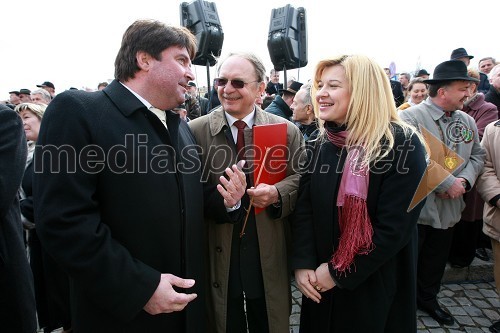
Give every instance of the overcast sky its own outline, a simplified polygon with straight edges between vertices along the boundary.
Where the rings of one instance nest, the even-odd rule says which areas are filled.
[[[477,2],[462,2],[443,0],[383,0],[379,1],[363,0],[292,0],[288,1],[266,0],[215,0],[224,35],[222,54],[237,51],[251,51],[260,56],[268,73],[272,66],[267,46],[271,10],[290,4],[295,7],[304,7],[306,11],[308,42],[308,65],[301,69],[288,71],[288,78],[294,76],[304,82],[309,79],[318,60],[334,55],[360,53],[374,58],[381,66],[386,67],[394,60],[398,72],[414,70],[420,60],[421,67],[431,71],[439,63],[448,59],[452,50],[463,46],[474,58],[471,65],[476,66],[479,59],[486,56],[500,57],[500,44],[498,40],[498,14],[500,10],[500,0],[481,0]],[[57,93],[72,87],[89,87],[95,89],[98,83],[113,78],[115,57],[124,31],[135,19],[157,19],[171,24],[180,25],[179,0],[167,0],[111,1],[107,0],[61,1],[24,0],[20,1],[4,1],[0,6],[2,17],[0,21],[0,100],[8,99],[8,91],[24,88],[33,89],[45,80],[55,83]],[[206,67],[194,66],[199,84],[204,85],[207,78]],[[215,76],[211,67],[211,80]]]

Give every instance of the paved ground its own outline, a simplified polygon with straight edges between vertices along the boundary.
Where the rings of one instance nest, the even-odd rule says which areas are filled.
[[[418,333],[470,332],[469,333],[489,332],[489,326],[494,322],[500,320],[500,300],[493,283],[492,266],[491,262],[483,262],[476,258],[470,268],[459,269],[447,268],[443,281],[445,281],[438,296],[439,301],[443,307],[449,311],[454,317],[456,322],[451,326],[441,326],[437,322],[422,311],[417,311],[417,323]],[[293,281],[292,286],[292,314],[290,318],[290,332],[299,333],[300,306],[301,308],[301,294]],[[469,279],[474,277],[474,281]]]
[[[494,322],[500,319],[500,301],[499,296],[495,290],[495,286],[493,282],[493,263],[475,259],[472,265],[468,268],[458,269],[447,267],[443,281],[441,291],[438,296],[439,301],[443,307],[447,309],[454,317],[456,321],[454,325],[450,326],[442,326],[422,311],[417,311],[417,325],[418,333],[444,333],[467,332],[472,333],[489,332],[489,326]],[[290,333],[299,333],[299,326],[301,303],[301,293],[292,281],[292,314],[290,318]],[[55,332],[59,333],[63,330],[56,330]]]

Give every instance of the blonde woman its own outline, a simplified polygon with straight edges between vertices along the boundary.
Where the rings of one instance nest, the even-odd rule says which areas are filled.
[[[298,287],[303,294],[300,332],[368,332],[372,333],[393,332],[416,332],[415,274],[417,255],[417,220],[422,204],[410,209],[412,200],[426,167],[425,150],[419,135],[398,117],[388,81],[382,68],[368,57],[358,55],[344,56],[320,61],[316,68],[313,84],[313,90],[322,127],[309,168],[301,179],[299,195],[293,219],[293,251],[292,262]]]

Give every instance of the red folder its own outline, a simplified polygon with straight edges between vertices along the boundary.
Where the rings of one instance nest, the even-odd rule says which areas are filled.
[[[278,124],[257,125],[253,127],[254,154],[253,159],[254,169],[254,186],[263,183],[273,185],[286,178],[286,171],[289,153],[287,146],[287,123],[276,123]],[[269,151],[267,154],[266,161],[261,171],[262,161],[269,147]],[[255,214],[259,213],[264,209],[255,207]],[[257,179],[260,174],[260,179]]]

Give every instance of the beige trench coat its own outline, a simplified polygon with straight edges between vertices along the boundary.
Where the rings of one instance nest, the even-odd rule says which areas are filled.
[[[289,317],[291,309],[290,280],[290,272],[287,261],[287,235],[289,229],[287,217],[292,211],[295,204],[299,182],[300,163],[305,156],[304,151],[303,139],[298,128],[291,122],[257,108],[254,121],[256,125],[287,122],[287,141],[290,152],[286,178],[275,185],[279,191],[282,201],[282,215],[277,219],[271,219],[266,210],[256,216],[257,230],[268,317],[269,324],[271,333],[289,333]],[[210,264],[209,283],[209,295],[211,304],[209,310],[210,322],[215,322],[216,333],[226,333],[227,300],[231,245],[233,229],[233,225],[228,223],[218,224],[212,220],[207,221]],[[224,132],[228,127],[224,111],[220,107],[207,115],[194,120],[189,123],[195,137],[202,150],[201,159],[204,167],[203,178],[214,184],[219,183],[219,177],[223,174],[224,168],[236,163],[237,156],[234,147],[228,143]],[[245,132],[245,145],[252,143],[252,130],[248,129]],[[216,172],[210,172],[206,162],[213,166],[218,166]],[[230,154],[224,153],[230,150]]]
[[[492,205],[490,201],[496,202],[500,193],[500,150],[497,146],[500,141],[500,120],[486,126],[482,141],[482,144],[486,151],[486,159],[483,171],[477,181],[477,190],[485,202],[484,206],[483,221],[483,231],[486,235],[495,240],[500,241],[500,210],[496,205]]]

